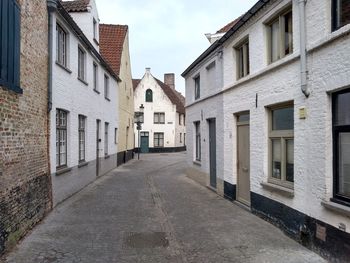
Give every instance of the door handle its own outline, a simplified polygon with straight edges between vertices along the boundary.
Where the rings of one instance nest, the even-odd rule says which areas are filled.
[[[248,172],[248,168],[244,167],[241,169],[245,172]]]

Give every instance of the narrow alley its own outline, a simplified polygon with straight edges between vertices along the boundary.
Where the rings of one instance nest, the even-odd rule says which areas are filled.
[[[184,152],[174,154],[157,154],[141,155],[141,161],[134,160],[123,166],[100,178],[78,193],[56,207],[45,220],[34,229],[4,260],[8,263],[82,262],[250,262],[325,262],[322,258],[285,236],[279,229],[187,178],[184,173],[186,165]]]

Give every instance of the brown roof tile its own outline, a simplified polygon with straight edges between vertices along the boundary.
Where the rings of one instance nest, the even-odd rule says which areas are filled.
[[[241,17],[238,18],[232,21],[216,32],[217,34],[221,33],[225,33],[229,31],[240,19]]]
[[[66,10],[68,12],[84,12],[88,11],[88,7],[90,2],[90,0],[75,0],[73,1],[61,1],[61,2],[63,6]]]
[[[111,66],[114,71],[119,75],[124,42],[127,34],[128,29],[128,25],[114,25],[100,24],[100,31],[99,35],[100,39],[100,51],[102,55],[107,61]]]
[[[176,111],[182,114],[185,114],[185,97],[182,96],[182,94],[173,89],[158,79],[156,77],[155,79],[160,87],[162,88],[164,92],[171,101],[172,103],[176,105]],[[135,90],[141,81],[141,79],[133,79],[133,86],[134,90]]]

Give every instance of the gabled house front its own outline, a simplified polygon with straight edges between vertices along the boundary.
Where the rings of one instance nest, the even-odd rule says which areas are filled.
[[[185,99],[175,88],[175,76],[173,73],[165,74],[163,82],[153,76],[150,71],[150,68],[146,68],[146,71],[142,79],[133,79],[134,91],[134,106],[135,113],[139,113],[141,105],[144,107],[142,128],[140,132],[140,139],[138,136],[137,126],[135,124],[135,147],[139,149],[142,153],[155,152],[173,152],[184,151],[186,148],[185,110],[184,106]]]

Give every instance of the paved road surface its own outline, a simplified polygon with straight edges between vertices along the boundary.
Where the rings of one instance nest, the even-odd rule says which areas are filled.
[[[157,154],[142,155],[140,161],[135,160],[100,178],[82,191],[60,205],[10,254],[5,262],[26,263],[81,262],[197,262],[213,262],[217,263],[232,262],[272,262],[285,263],[324,262],[321,258],[284,235],[280,230],[192,181],[184,175],[185,163],[185,153]]]

